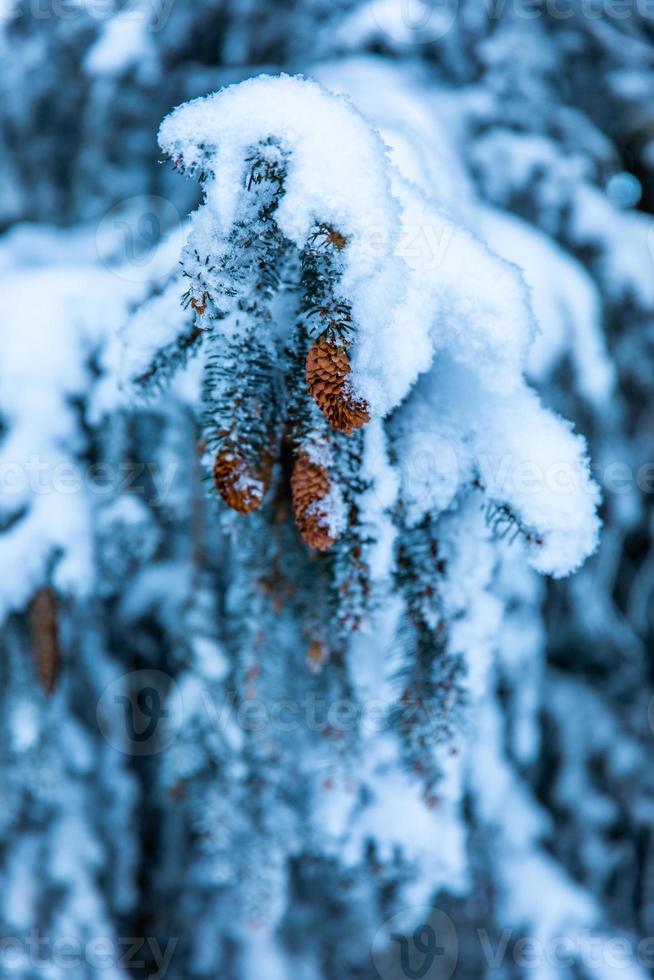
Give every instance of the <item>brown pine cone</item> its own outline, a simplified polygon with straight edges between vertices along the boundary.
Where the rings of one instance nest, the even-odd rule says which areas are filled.
[[[322,640],[318,638],[311,640],[308,647],[308,652],[307,659],[310,670],[314,673],[319,673],[322,669],[325,663],[329,658],[329,652]]]
[[[50,587],[42,587],[35,594],[30,605],[29,615],[31,639],[31,648],[38,678],[45,693],[49,696],[54,691],[60,666],[60,652],[58,632],[58,612],[56,596]]]
[[[236,451],[230,448],[225,448],[218,453],[213,468],[213,474],[215,485],[222,498],[231,508],[244,515],[248,514],[260,507],[265,493],[266,487],[264,480],[252,472],[247,463]]]
[[[291,488],[294,516],[302,538],[308,546],[323,552],[331,547],[335,539],[331,535],[326,520],[326,515],[319,505],[329,494],[331,487],[329,472],[324,467],[314,462],[307,455],[302,454],[296,460],[291,478]]]
[[[306,365],[306,379],[309,392],[333,428],[348,434],[370,421],[369,407],[365,401],[356,399],[349,388],[348,379],[351,369],[347,355],[347,349],[344,345],[338,346],[324,336],[314,342],[308,353]]]

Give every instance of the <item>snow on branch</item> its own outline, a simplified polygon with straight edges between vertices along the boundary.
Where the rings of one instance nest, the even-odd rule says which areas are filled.
[[[510,395],[484,390],[475,374],[444,357],[420,381],[413,404],[405,406],[397,416],[395,439],[398,444],[406,509],[411,524],[418,524],[427,512],[449,510],[464,485],[482,490],[486,498],[489,524],[498,537],[523,538],[530,563],[537,571],[559,577],[574,571],[597,546],[599,490],[591,477],[585,440],[573,432],[570,424],[544,408],[535,393],[525,385]]]
[[[205,441],[212,454],[215,485],[229,505],[245,514],[259,507],[266,496],[282,436],[291,425],[297,463],[308,445],[333,445],[374,418],[385,419],[399,441],[398,464],[405,468],[418,432],[436,433],[455,448],[455,466],[441,459],[436,476],[416,501],[403,480],[403,520],[416,527],[428,513],[435,518],[476,487],[485,490],[495,528],[510,526],[525,540],[533,567],[560,576],[574,570],[596,546],[598,493],[590,477],[584,441],[542,406],[523,378],[527,354],[537,331],[527,288],[519,268],[500,258],[447,215],[392,165],[382,139],[344,97],[332,95],[313,81],[283,75],[258,77],[178,107],[162,124],[158,139],[178,169],[202,180],[205,202],[195,214],[181,267],[190,284],[177,331],[173,327],[168,296],[161,298],[165,315],[136,317],[129,329],[131,381],[162,381],[185,361],[189,348],[207,353],[203,397]],[[480,469],[480,460],[492,468],[508,455],[512,475],[530,465],[546,475],[528,488],[514,478],[499,488]],[[550,485],[555,468],[565,468],[571,491]],[[323,423],[297,391],[306,388],[324,418]],[[336,487],[326,470],[312,487]],[[148,337],[137,337],[140,323],[148,326]]]
[[[351,279],[373,272],[380,258],[390,255],[396,232],[399,208],[391,197],[385,148],[380,138],[347,100],[331,95],[315,83],[298,77],[262,75],[178,107],[163,121],[159,134],[160,144],[180,168],[215,179],[206,193],[223,235],[233,226],[249,148],[274,136],[289,154],[289,164],[284,196],[275,218],[282,232],[301,249],[318,221],[336,226],[349,241]],[[377,252],[370,248],[370,230],[374,221]]]

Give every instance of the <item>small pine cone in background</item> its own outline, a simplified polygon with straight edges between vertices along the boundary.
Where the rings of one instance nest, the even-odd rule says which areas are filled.
[[[320,673],[324,665],[329,658],[329,652],[325,645],[321,639],[316,638],[311,640],[308,647],[307,659],[310,670],[316,674]]]
[[[244,459],[234,449],[227,448],[222,450],[217,454],[213,469],[213,474],[215,485],[222,498],[231,508],[244,515],[248,514],[260,507],[266,490],[266,482],[262,477],[254,474]]]
[[[325,511],[320,505],[330,493],[331,485],[329,474],[326,468],[312,461],[305,453],[296,459],[291,478],[291,491],[295,521],[302,538],[307,545],[320,551],[325,551],[331,547],[335,539],[330,532],[327,515]]]
[[[356,399],[349,390],[348,379],[351,370],[345,346],[339,346],[323,336],[312,345],[308,353],[306,365],[306,379],[309,392],[333,428],[350,435],[353,430],[361,427],[370,421],[369,407],[365,401]]]
[[[54,690],[59,672],[60,660],[60,652],[58,632],[58,610],[56,596],[50,587],[42,587],[35,594],[29,607],[29,620],[31,639],[31,649],[38,677],[45,694],[50,695]]]

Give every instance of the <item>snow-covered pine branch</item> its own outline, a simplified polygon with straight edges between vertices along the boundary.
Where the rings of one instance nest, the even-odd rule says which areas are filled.
[[[190,284],[185,298],[196,318],[192,328],[180,314],[179,335],[171,339],[169,318],[142,311],[130,328],[135,341],[125,360],[128,376],[134,381],[164,376],[191,351],[201,351],[205,360],[202,405],[207,461],[223,499],[242,514],[259,507],[280,474],[284,440],[291,439],[295,460],[296,520],[308,544],[323,550],[334,544],[357,508],[342,505],[358,462],[341,465],[348,439],[366,439],[360,431],[371,417],[387,419],[392,431],[402,433],[396,461],[400,471],[411,465],[415,431],[434,435],[451,445],[458,470],[436,474],[444,481],[422,489],[420,502],[400,493],[403,526],[413,526],[429,513],[435,518],[477,487],[513,518],[527,546],[531,563],[540,571],[562,576],[575,569],[597,545],[597,492],[590,478],[584,442],[561,420],[547,411],[527,388],[522,370],[535,330],[528,292],[518,269],[497,256],[449,218],[391,165],[381,139],[349,102],[300,77],[259,77],[179,107],[161,124],[160,143],[179,169],[202,179],[205,202],[195,214],[181,264]],[[509,475],[489,488],[484,463],[508,462]],[[566,470],[566,485],[555,485],[557,468]],[[526,467],[533,474],[526,487],[519,476]],[[311,408],[310,394],[324,419]],[[178,357],[166,356],[172,344]]]

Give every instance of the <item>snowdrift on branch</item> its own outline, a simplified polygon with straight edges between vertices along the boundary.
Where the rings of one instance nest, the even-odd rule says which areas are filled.
[[[536,330],[527,287],[518,268],[498,257],[464,228],[457,225],[392,165],[383,141],[345,97],[332,95],[314,82],[298,77],[258,77],[178,107],[162,124],[158,139],[179,169],[202,179],[206,201],[194,215],[186,255],[204,256],[201,282],[211,284],[208,266],[218,282],[234,264],[234,230],[241,218],[253,176],[247,169],[254,148],[273,148],[283,166],[282,190],[272,218],[278,236],[302,254],[319,228],[338,236],[339,289],[352,321],[348,350],[352,371],[347,383],[373,416],[392,420],[399,407],[402,428],[447,437],[456,459],[445,498],[436,494],[422,506],[436,516],[469,493],[486,490],[496,515],[526,541],[531,564],[539,571],[560,576],[572,571],[596,548],[598,491],[591,479],[584,440],[572,434],[570,426],[543,407],[524,381],[525,361]],[[125,370],[131,383],[144,377],[171,343],[171,318],[160,315],[160,301],[142,311],[128,332]],[[205,307],[204,290],[192,303],[200,339],[193,352],[220,329],[229,339],[229,311],[221,311],[222,325]],[[482,458],[507,465],[510,473],[529,468],[529,486],[512,480],[491,488],[479,465]],[[292,329],[271,307],[260,342],[265,346]],[[551,476],[557,468],[565,470],[565,485],[558,486]],[[409,500],[403,503],[416,520],[421,516]],[[180,315],[180,335],[190,328]]]

